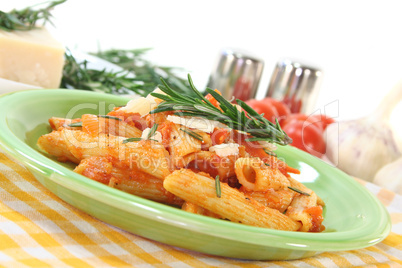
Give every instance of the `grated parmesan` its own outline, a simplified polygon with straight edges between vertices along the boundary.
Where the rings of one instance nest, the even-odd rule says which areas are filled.
[[[159,131],[155,131],[155,132],[149,139],[151,139],[155,140],[159,142],[162,142],[162,135]],[[144,139],[148,139],[148,137],[148,136],[150,132],[151,128],[147,128],[143,130],[141,138]]]
[[[158,98],[153,97],[153,96],[149,94],[144,98],[145,97],[141,97],[134,99],[130,100],[124,107],[120,108],[120,110],[130,113],[138,113],[142,116],[148,115],[150,111],[156,108],[158,104],[158,103],[162,101]],[[159,88],[156,88],[153,92],[164,94]]]
[[[235,143],[226,143],[222,144],[216,145],[210,147],[209,150],[209,151],[214,152],[219,156],[221,157],[225,157],[231,155],[238,155],[239,153],[239,144]]]
[[[176,116],[172,115],[168,115],[166,119],[176,124],[179,124],[188,127],[188,128],[197,129],[207,133],[211,133],[214,131],[215,127],[217,127],[221,125],[219,122],[202,118],[195,118],[193,117],[189,118]]]

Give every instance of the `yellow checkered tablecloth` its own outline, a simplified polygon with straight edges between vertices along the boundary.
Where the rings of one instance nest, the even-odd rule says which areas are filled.
[[[26,168],[10,159],[0,151],[0,267],[182,267],[353,267],[357,266],[376,267],[402,267],[402,196],[376,186],[366,182],[360,182],[378,197],[388,210],[392,220],[392,232],[385,240],[374,246],[359,250],[323,253],[313,257],[291,261],[248,261],[212,256],[177,248],[141,237],[121,230],[96,219],[74,208],[57,197],[40,184]]]

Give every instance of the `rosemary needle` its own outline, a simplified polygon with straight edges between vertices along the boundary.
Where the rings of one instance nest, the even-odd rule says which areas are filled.
[[[153,137],[155,133],[156,133],[158,126],[159,125],[155,123],[150,130],[147,136],[147,139],[151,139],[152,135]]]
[[[310,196],[310,194],[308,193],[293,187],[289,186],[288,187],[289,189],[303,195]]]
[[[193,131],[181,128],[180,129],[180,130],[186,133],[190,136],[200,141],[203,141],[203,137],[199,134]]]
[[[221,196],[221,188],[219,176],[218,174],[215,178],[215,188],[217,197],[220,198]]]

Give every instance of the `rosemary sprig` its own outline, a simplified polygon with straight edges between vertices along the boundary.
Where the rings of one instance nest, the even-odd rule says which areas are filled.
[[[119,95],[120,94],[126,94],[135,93],[141,95],[147,94],[142,90],[142,86],[136,82],[136,80],[130,72],[126,70],[116,72],[112,71],[107,71],[106,69],[100,70],[92,69],[87,66],[88,61],[78,62],[68,49],[65,54],[65,62],[62,79],[60,87],[63,88],[78,89],[94,91]]]
[[[128,50],[112,49],[95,53],[91,53],[93,55],[110,62],[127,70],[135,74],[134,80],[142,85],[142,89],[145,95],[153,91],[157,87],[160,82],[160,77],[164,78],[167,82],[180,92],[185,92],[189,94],[193,93],[189,90],[187,80],[180,77],[177,73],[184,70],[173,67],[159,66],[154,64],[148,60],[146,60],[144,56],[151,48],[141,48],[139,49],[130,49]]]
[[[242,101],[237,99],[236,102],[243,110],[241,112],[231,103],[222,97],[220,94],[209,88],[205,90],[210,94],[218,101],[220,109],[216,107],[199,92],[194,86],[190,75],[188,75],[189,85],[194,94],[190,95],[179,93],[173,89],[161,78],[163,84],[158,87],[166,94],[154,93],[150,95],[164,100],[157,108],[149,113],[156,113],[166,111],[175,111],[175,114],[181,116],[188,116],[199,117],[220,122],[235,130],[247,133],[252,136],[248,141],[267,141],[272,143],[276,143],[280,145],[287,145],[293,141],[281,128],[277,120],[275,124],[266,119]]]
[[[42,26],[48,22],[52,24],[51,19],[52,15],[51,14],[51,10],[56,6],[65,2],[67,0],[60,0],[58,1],[54,1],[50,2],[48,6],[44,8],[36,10],[33,9],[34,6],[29,7],[19,10],[14,9],[7,13],[0,10],[0,29],[7,31],[12,31],[16,30],[21,31],[27,31],[37,27],[37,23],[42,20]]]
[[[109,93],[117,95],[128,94],[134,93],[144,97],[154,90],[160,82],[160,77],[164,78],[176,88],[179,92],[183,92],[188,94],[192,94],[188,87],[187,83],[174,72],[179,68],[157,66],[144,59],[144,54],[150,49],[146,49],[121,50],[113,49],[91,54],[110,62],[124,69],[119,72],[94,69],[90,68],[87,61],[79,62],[75,59],[71,52],[67,50],[65,54],[65,64],[63,70],[63,75],[60,87],[62,88],[79,89]]]

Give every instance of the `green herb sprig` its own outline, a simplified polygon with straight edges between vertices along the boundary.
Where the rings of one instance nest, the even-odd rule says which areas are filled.
[[[65,64],[63,70],[63,75],[60,88],[79,89],[108,93],[116,95],[131,94],[136,94],[145,97],[157,87],[160,82],[160,77],[164,78],[176,88],[180,92],[192,94],[186,82],[180,76],[175,74],[175,68],[171,67],[163,67],[155,65],[144,59],[144,54],[150,49],[144,49],[122,50],[113,49],[91,54],[114,64],[122,68],[122,71],[101,70],[90,68],[86,60],[79,62],[68,49],[65,54]]]
[[[7,31],[27,31],[36,28],[39,21],[42,21],[42,26],[44,26],[47,22],[52,24],[51,19],[52,18],[51,11],[54,7],[61,4],[67,0],[51,1],[49,5],[44,8],[36,10],[32,8],[35,6],[28,7],[21,10],[14,9],[7,13],[0,10],[0,29]]]
[[[133,92],[140,95],[146,95],[140,84],[136,83],[136,80],[130,72],[126,70],[119,71],[117,72],[104,69],[100,70],[89,68],[87,59],[79,63],[68,49],[65,54],[65,62],[60,88],[78,89],[108,93],[117,95],[126,94],[132,94]]]
[[[247,133],[253,137],[247,141],[266,141],[282,145],[287,145],[293,141],[281,128],[277,120],[275,124],[266,119],[249,106],[242,101],[237,99],[236,102],[244,111],[239,111],[234,105],[225,99],[218,93],[209,88],[206,89],[207,93],[211,94],[217,101],[221,110],[216,107],[208,100],[195,88],[190,75],[188,75],[189,85],[194,94],[190,95],[179,93],[173,89],[161,78],[163,84],[158,87],[166,94],[155,93],[151,93],[152,96],[159,98],[163,100],[156,109],[149,113],[156,113],[166,111],[175,111],[174,115],[199,117],[220,122],[235,130]]]
[[[164,78],[167,82],[180,92],[184,92],[189,94],[193,93],[189,89],[187,80],[182,78],[178,73],[183,72],[184,70],[176,67],[162,66],[157,65],[146,59],[145,54],[152,49],[150,48],[142,48],[138,49],[131,49],[125,50],[117,49],[113,49],[91,53],[93,55],[110,62],[118,66],[135,74],[135,81],[141,83],[143,91],[147,94],[153,91],[160,83],[160,77]]]

